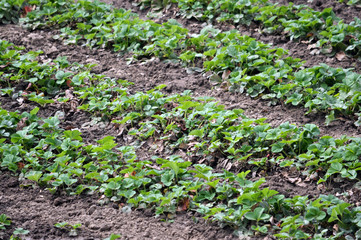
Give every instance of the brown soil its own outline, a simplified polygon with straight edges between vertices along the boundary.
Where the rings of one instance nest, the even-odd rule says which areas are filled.
[[[236,239],[232,230],[219,228],[216,224],[205,223],[203,219],[191,212],[179,214],[158,220],[150,211],[136,210],[130,214],[125,212],[116,204],[100,204],[105,200],[98,196],[78,196],[52,195],[43,188],[21,187],[22,182],[8,172],[0,172],[0,212],[11,217],[13,224],[5,232],[1,232],[0,239],[8,239],[15,228],[22,228],[30,230],[30,239],[66,239],[70,237],[67,231],[55,228],[54,224],[58,222],[82,223],[76,239],[103,239],[113,233],[120,233],[123,239]],[[275,127],[286,121],[299,125],[310,123],[318,125],[322,134],[337,137],[342,135],[361,136],[361,132],[350,120],[340,119],[333,122],[328,126],[324,125],[325,116],[321,114],[304,115],[307,110],[286,105],[273,106],[261,99],[252,99],[248,96],[229,92],[211,84],[205,75],[200,73],[189,73],[181,64],[164,62],[157,59],[146,62],[138,62],[128,65],[126,58],[103,49],[92,50],[81,46],[66,46],[52,37],[57,31],[28,31],[16,25],[0,26],[0,38],[26,47],[26,50],[44,50],[41,61],[67,55],[70,62],[89,63],[99,64],[93,71],[108,76],[127,80],[136,83],[129,87],[133,92],[149,90],[160,84],[167,84],[165,91],[169,94],[179,93],[189,89],[197,96],[213,96],[228,109],[243,108],[247,116],[253,118],[264,118]],[[314,181],[304,185],[305,178],[299,171],[276,169],[254,172],[252,179],[267,178],[267,186],[278,191],[286,196],[308,195],[312,198],[324,194],[335,194],[345,192],[353,192],[348,202],[357,203],[361,193],[353,187],[353,182],[342,182],[335,185],[317,185]],[[311,66],[324,62],[332,66],[347,68],[354,66],[361,72],[360,62],[347,58],[341,62],[323,55],[311,55],[307,49],[308,43],[290,42],[283,36],[258,34],[257,26],[250,28],[239,26],[241,32],[278,47],[289,49],[291,55],[307,61],[306,66]],[[85,143],[92,143],[97,139],[110,135],[115,135],[117,130],[111,124],[88,126],[92,119],[86,112],[67,110],[65,118],[61,123],[63,127],[69,126],[80,129]],[[20,103],[7,97],[0,97],[1,107],[10,110],[28,111],[35,107],[34,103]],[[43,117],[53,116],[59,110],[59,106],[51,104],[41,108],[39,115]],[[178,19],[189,29],[194,32],[199,31],[202,24],[193,20]],[[132,8],[131,1],[108,1],[108,3],[114,3],[116,7]],[[227,164],[227,160],[219,158],[210,163],[219,170]],[[155,155],[144,147],[139,150],[141,160]],[[163,22],[175,15],[168,11],[158,21]],[[233,165],[231,171],[245,170],[240,166]],[[130,144],[126,140],[116,138],[118,144]],[[146,11],[141,12],[133,7],[145,19]],[[180,149],[173,154],[186,155]],[[222,28],[232,28],[232,26],[222,26]]]
[[[17,228],[21,228],[29,230],[31,234],[29,239],[103,239],[108,237],[112,234],[120,234],[122,239],[201,239],[236,239],[231,230],[223,229],[213,224],[207,223],[201,218],[195,216],[191,212],[177,215],[168,219],[155,219],[152,212],[139,210],[127,212],[119,208],[118,204],[102,204],[102,199],[95,195],[89,196],[78,196],[74,197],[63,195],[53,195],[43,189],[28,187],[20,187],[17,178],[12,176],[8,173],[0,172],[0,212],[5,214],[11,218],[12,224],[6,231],[0,231],[0,239],[9,239],[12,232]],[[69,231],[54,227],[54,223],[67,222],[73,225],[79,223],[82,225],[77,232],[78,236],[73,237],[69,236]]]

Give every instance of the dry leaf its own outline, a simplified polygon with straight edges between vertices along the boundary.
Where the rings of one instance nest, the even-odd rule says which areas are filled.
[[[224,80],[228,79],[229,76],[231,72],[230,70],[224,70],[223,74],[222,75],[222,79]]]
[[[309,50],[318,48],[317,47],[317,44],[315,43],[316,44],[311,44],[307,46],[308,51]]]
[[[320,50],[318,49],[314,49],[309,53],[312,55],[319,55],[320,54]]]
[[[127,178],[131,176],[135,176],[136,174],[136,173],[134,170],[131,174],[127,173],[124,175],[124,178]]]
[[[19,169],[20,170],[24,168],[25,166],[25,164],[21,162],[18,162],[17,165]]]
[[[186,211],[189,207],[190,203],[190,199],[189,198],[185,198],[181,200],[180,199],[178,206],[177,211]]]
[[[345,53],[341,51],[342,52],[338,52],[335,56],[338,61],[342,61],[346,56],[346,54]]]
[[[300,179],[298,177],[292,178],[293,177],[288,177],[287,179],[289,182],[294,183],[298,181]]]
[[[17,131],[21,130],[26,126],[26,122],[27,118],[25,117],[26,118],[22,118],[17,124],[17,128],[16,129]]]

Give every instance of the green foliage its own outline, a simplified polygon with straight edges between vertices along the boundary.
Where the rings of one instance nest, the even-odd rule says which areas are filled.
[[[224,32],[208,27],[202,30],[200,34],[189,36],[187,30],[183,28],[174,20],[161,24],[142,20],[137,15],[123,9],[113,9],[103,3],[83,1],[51,2],[46,2],[41,3],[38,9],[29,13],[23,21],[24,25],[30,28],[36,28],[54,26],[61,27],[61,34],[55,37],[63,39],[68,44],[82,44],[92,47],[106,47],[117,51],[134,53],[130,61],[138,58],[154,56],[181,60],[186,64],[193,64],[197,61],[203,62],[204,71],[210,71],[212,75],[209,80],[226,81],[229,90],[247,94],[253,97],[261,97],[265,99],[270,99],[274,102],[281,101],[294,105],[301,105],[309,109],[308,113],[318,111],[327,113],[326,124],[341,116],[347,116],[355,119],[355,125],[360,125],[361,119],[359,79],[360,75],[347,69],[332,68],[324,64],[310,68],[300,69],[303,64],[300,60],[287,57],[287,51],[280,48],[273,48],[250,37],[241,35],[236,31]],[[305,34],[310,34],[318,37],[327,35],[330,31],[335,33],[328,36],[332,46],[344,44],[342,35],[345,29],[358,29],[360,24],[357,19],[349,25],[341,27],[342,23],[334,25],[335,15],[329,8],[321,12],[316,12],[304,6],[280,6],[275,7],[264,1],[255,1],[255,7],[252,1],[241,3],[234,3],[228,0],[222,5],[216,1],[205,2],[201,4],[208,4],[207,11],[215,12],[209,15],[215,16],[219,6],[232,9],[237,12],[242,9],[252,15],[261,12],[265,13],[259,18],[271,20],[271,14],[279,14],[279,26],[283,26],[293,39],[299,38]],[[58,69],[55,81],[47,81],[46,83],[64,85],[66,80],[73,79],[73,84],[80,85],[79,76],[72,77],[71,73]],[[83,109],[101,108],[106,109],[104,102],[96,102],[95,100]],[[39,99],[38,95],[34,95],[29,98],[41,104],[48,104],[47,100]],[[346,51],[357,51],[357,46],[349,45]],[[54,86],[47,86],[47,91],[54,92],[58,88]],[[320,45],[328,44],[325,39],[320,39]],[[356,38],[349,39],[356,45]],[[62,8],[56,8],[61,2]],[[211,11],[212,3],[216,7]],[[38,80],[32,77],[29,81]],[[192,1],[186,4],[196,4]]]
[[[55,118],[41,119],[36,116],[37,110],[31,112],[19,114],[1,110],[0,120],[11,122],[4,130],[8,134],[0,148],[1,159],[1,167],[16,172],[22,172],[26,178],[48,188],[51,192],[62,191],[74,194],[101,192],[112,201],[124,202],[131,208],[151,207],[158,215],[183,210],[193,209],[203,214],[206,219],[220,222],[236,228],[245,227],[263,234],[271,231],[276,236],[291,238],[303,238],[318,233],[318,227],[336,223],[341,226],[341,230],[354,232],[357,227],[360,210],[332,196],[324,196],[312,201],[304,197],[287,198],[272,189],[261,187],[265,180],[251,181],[247,177],[250,171],[236,174],[227,171],[217,172],[210,166],[183,161],[178,155],[167,158],[154,157],[153,161],[137,159],[134,147],[118,147],[111,135],[101,139],[94,145],[84,145],[79,130],[65,131],[58,127],[59,121]],[[222,153],[228,158],[243,161],[265,157],[274,164],[280,164],[287,159],[294,159],[297,166],[311,172],[323,170],[327,176],[338,175],[345,178],[353,178],[360,169],[359,157],[361,153],[357,150],[361,140],[355,138],[349,139],[334,139],[330,137],[319,137],[319,129],[314,125],[310,124],[299,128],[288,123],[272,128],[262,120],[247,119],[240,110],[227,110],[213,102],[193,99],[188,93],[172,96],[166,96],[155,89],[147,92],[129,95],[124,88],[120,99],[108,99],[110,108],[117,106],[117,110],[110,114],[124,120],[120,120],[126,129],[129,124],[134,126],[132,134],[142,139],[152,138],[154,134],[145,134],[151,129],[162,137],[165,145],[177,147],[181,144],[192,146],[189,150],[198,155],[209,155]],[[70,234],[76,234],[75,226],[60,222],[57,227],[68,229]],[[269,228],[270,217],[282,223],[279,230]],[[26,118],[26,126],[20,130],[16,130],[18,122]],[[163,119],[175,122],[176,128],[168,128]],[[300,225],[312,225],[315,231],[300,229]],[[175,143],[167,134],[178,136]],[[196,134],[195,129],[204,129]],[[168,108],[171,102],[174,107]]]
[[[99,192],[112,201],[124,203],[129,210],[136,208],[150,208],[158,215],[183,211],[197,211],[210,221],[216,221],[242,231],[254,231],[258,234],[268,234],[287,239],[336,239],[344,233],[357,237],[361,223],[361,210],[333,196],[320,196],[311,200],[306,196],[287,197],[270,188],[264,187],[265,179],[250,180],[249,171],[236,173],[225,171],[220,172],[205,164],[194,164],[174,155],[164,158],[155,155],[152,159],[139,160],[136,154],[137,147],[118,146],[114,135],[95,140],[96,144],[85,144],[79,130],[62,130],[58,117],[43,118],[37,117],[38,107],[30,112],[19,113],[0,109],[0,168],[21,175],[33,183],[45,187],[53,193],[63,191],[72,195]],[[337,139],[321,135],[317,126],[310,124],[298,127],[287,122],[274,128],[263,119],[248,119],[240,109],[229,110],[208,98],[193,98],[189,91],[169,97],[160,91],[164,85],[145,92],[130,93],[127,87],[130,83],[90,73],[92,65],[82,66],[60,58],[44,65],[36,61],[41,52],[28,52],[5,41],[0,41],[1,93],[16,96],[22,94],[29,100],[45,105],[54,100],[45,98],[60,94],[72,86],[74,98],[82,100],[79,108],[122,128],[122,133],[141,141],[148,139],[156,145],[159,140],[170,150],[183,149],[190,155],[211,159],[222,158],[240,162],[249,169],[255,171],[278,167],[295,167],[307,174],[319,173],[319,183],[336,178],[356,180],[361,169],[360,139],[344,137]],[[208,27],[192,36],[174,20],[162,24],[141,20],[137,15],[122,9],[116,9],[97,1],[43,1],[34,1],[38,8],[22,20],[23,25],[32,28],[61,27],[58,37],[68,44],[82,44],[91,47],[106,47],[117,51],[133,53],[133,58],[152,57],[181,59],[186,65],[202,61],[204,70],[212,73],[211,80],[227,81],[230,90],[246,93],[253,97],[281,100],[294,105],[303,105],[309,108],[309,112],[316,110],[328,113],[327,121],[331,121],[339,114],[361,116],[359,105],[360,92],[359,85],[360,75],[345,69],[334,68],[324,65],[303,69],[300,60],[287,57],[287,50],[274,48],[234,31],[224,32]],[[183,14],[191,10],[189,17],[221,21],[241,21],[248,25],[255,15],[267,21],[271,30],[287,27],[291,37],[301,38],[305,32],[317,33],[327,22],[327,28],[333,28],[334,15],[329,9],[311,15],[307,7],[288,5],[293,11],[289,13],[287,7],[276,8],[280,15],[275,16],[268,1],[179,1]],[[75,236],[80,225],[63,222],[54,225]],[[29,83],[25,91],[20,92],[13,87],[23,80]],[[0,227],[11,224],[5,214],[0,216]],[[339,45],[342,41],[342,35],[333,35],[332,40]],[[56,100],[63,103],[71,100],[66,96]],[[158,1],[164,8],[168,1]],[[119,235],[112,235],[109,239],[116,239]],[[264,14],[256,15],[261,8]],[[339,227],[330,231],[335,224]],[[144,1],[143,6],[150,2]]]
[[[11,221],[9,217],[4,214],[1,214],[0,217],[0,230],[5,230],[7,225],[8,227],[11,223]]]
[[[67,222],[60,222],[53,225],[55,226],[55,227],[66,230],[67,231],[69,231],[69,236],[74,237],[78,235],[77,231],[82,225],[79,223],[74,224],[70,224]]]
[[[317,40],[319,46],[324,46],[325,49],[331,48],[333,54],[339,51],[345,51],[350,55],[356,57],[361,57],[361,45],[360,38],[361,30],[359,17],[349,24],[346,24],[335,15],[331,8],[325,9],[321,12],[313,10],[306,5],[294,5],[292,2],[287,5],[279,5],[263,0],[248,0],[244,1],[230,0],[221,0],[201,1],[185,0],[175,1],[171,1],[178,6],[180,15],[187,18],[194,18],[210,22],[214,21],[221,22],[229,22],[233,24],[238,24],[249,25],[253,22],[259,22],[264,32],[285,32],[291,39],[298,39]],[[157,9],[170,7],[170,3],[166,4],[157,4],[155,0],[149,0],[138,3],[144,8],[145,6],[152,7],[155,3],[157,5]],[[351,0],[346,3],[350,5],[358,4],[360,0]]]
[[[20,17],[24,10],[24,8],[23,8],[27,1],[25,0],[0,0],[0,24],[18,23]]]

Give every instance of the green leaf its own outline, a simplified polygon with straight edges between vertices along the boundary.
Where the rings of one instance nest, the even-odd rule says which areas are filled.
[[[105,240],[114,240],[122,237],[121,236],[120,234],[111,234],[109,237],[104,239]]]
[[[266,214],[263,213],[265,209],[261,207],[256,207],[258,208],[255,208],[253,212],[247,212],[245,215],[246,218],[250,220],[257,221],[257,222],[261,220],[266,220],[270,218],[270,215]]]
[[[42,175],[42,172],[40,171],[33,171],[33,170],[29,172],[24,176],[30,180],[37,182],[38,182]]]
[[[107,184],[107,188],[111,189],[112,190],[116,190],[120,188],[120,184],[114,181],[112,181]]]
[[[39,109],[40,108],[36,107],[31,111],[30,112],[31,115],[36,115],[38,113]]]
[[[192,130],[189,134],[189,135],[198,136],[200,138],[202,138],[203,137],[204,129],[200,129],[198,130],[197,128],[196,130]]]
[[[13,233],[15,235],[25,235],[29,233],[31,231],[27,230],[26,230],[22,228],[16,228]]]
[[[333,163],[332,163],[329,168],[327,172],[327,173],[331,175],[336,173],[340,173],[342,171],[343,167],[343,165],[341,163],[337,162]]]
[[[166,186],[168,186],[172,185],[173,181],[173,180],[175,177],[174,173],[172,171],[168,171],[164,173],[163,173],[161,177],[161,179],[162,183]]]
[[[81,141],[83,140],[81,136],[80,137],[81,133],[81,132],[77,130],[66,130],[68,131],[64,131],[64,136],[73,140],[77,140]]]
[[[64,228],[70,225],[68,222],[62,222],[54,224],[55,227],[60,228]]]
[[[311,221],[315,219],[319,221],[323,220],[326,216],[326,214],[325,212],[320,210],[318,207],[313,207],[313,206],[308,209],[306,214],[305,217],[306,220]]]
[[[337,220],[340,221],[342,220],[338,217],[342,217],[342,216],[344,213],[346,208],[350,206],[350,204],[345,202],[344,203],[340,203],[336,205],[336,206],[332,208],[331,212],[331,216],[328,221],[328,222],[332,222]]]
[[[5,229],[5,226],[9,226],[11,224],[11,220],[4,214],[1,214],[0,217],[0,229]]]
[[[284,143],[278,142],[274,144],[273,143],[271,151],[274,153],[278,153],[283,151],[283,147],[287,144]]]

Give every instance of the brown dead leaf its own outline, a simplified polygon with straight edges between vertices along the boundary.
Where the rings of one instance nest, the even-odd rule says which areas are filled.
[[[26,122],[27,118],[25,117],[26,118],[22,118],[17,124],[17,128],[16,129],[17,131],[22,130],[26,125],[27,127]]]
[[[310,51],[310,54],[313,55],[319,55],[320,54],[320,50],[318,49],[312,49],[314,50]]]
[[[338,61],[342,61],[346,56],[346,54],[345,53],[341,51],[341,52],[336,53],[335,57]]]
[[[74,99],[74,95],[72,94],[72,90],[68,89],[66,90],[65,91],[65,97],[69,99],[69,100],[73,100]]]
[[[186,211],[189,207],[190,203],[190,199],[186,197],[186,198],[183,199],[179,201],[179,202],[178,206],[177,211]]]
[[[124,178],[127,178],[131,176],[135,176],[136,174],[136,172],[134,171],[132,172],[130,173],[132,174],[126,173],[124,176]]]
[[[337,233],[339,229],[339,228],[338,224],[335,224],[333,227],[333,228]]]
[[[17,165],[20,171],[21,170],[25,167],[25,164],[21,162],[18,162]]]
[[[293,177],[288,177],[287,180],[291,183],[295,183],[299,181],[299,178],[297,177],[291,178]]]
[[[222,75],[222,79],[224,80],[228,79],[229,76],[231,72],[230,70],[224,70],[223,74]]]
[[[188,148],[188,144],[183,142],[179,145],[180,150],[181,149],[187,150],[186,149]]]
[[[70,130],[76,128],[72,125],[67,125],[66,127],[65,125],[65,130]]]
[[[316,44],[311,44],[307,46],[308,51],[309,50],[318,48],[317,47],[317,44],[315,43]]]
[[[310,175],[306,177],[305,182],[308,182],[312,180],[315,181],[318,179],[318,174],[319,173],[315,172]]]
[[[307,188],[308,185],[306,183],[302,182],[298,182],[297,184],[296,182],[296,185],[303,188]]]
[[[32,84],[33,83],[29,83],[25,90],[29,90],[31,88]]]

